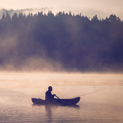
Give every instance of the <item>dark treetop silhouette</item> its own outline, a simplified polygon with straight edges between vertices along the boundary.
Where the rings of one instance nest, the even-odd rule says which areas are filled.
[[[91,19],[85,16],[77,15],[73,15],[69,13],[60,12],[55,15],[51,12],[47,14],[39,13],[34,15],[30,14],[27,16],[21,13],[19,14],[16,13],[11,17],[6,11],[3,15],[0,21],[0,67],[13,66],[17,69],[21,69],[24,64],[24,60],[27,65],[31,58],[37,59],[41,58],[58,63],[65,69],[71,71],[71,70],[86,71],[97,71],[114,70],[114,71],[118,70],[122,71],[123,69],[123,21],[119,20],[121,19],[115,15],[111,15],[104,19],[99,20],[97,16],[95,16]],[[42,69],[42,68],[45,65],[39,64],[36,65],[32,63],[30,67]],[[55,70],[55,65],[53,67]]]

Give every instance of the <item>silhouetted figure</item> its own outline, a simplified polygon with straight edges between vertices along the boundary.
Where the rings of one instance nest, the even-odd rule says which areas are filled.
[[[54,93],[53,96],[51,92],[52,90],[52,86],[49,86],[48,89],[48,91],[46,91],[45,96],[46,103],[52,103],[54,99],[54,96],[56,96]]]

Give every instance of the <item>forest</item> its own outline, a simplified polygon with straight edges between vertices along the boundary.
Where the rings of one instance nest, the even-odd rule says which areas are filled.
[[[100,72],[109,71],[118,72],[118,71],[122,72],[123,68],[123,21],[117,16],[112,14],[104,19],[98,19],[98,16],[96,14],[91,20],[89,17],[80,15],[75,15],[71,13],[60,12],[55,15],[50,11],[46,14],[40,11],[38,14],[31,14],[26,15],[21,13],[19,14],[15,13],[14,15],[10,16],[8,12],[4,13],[0,21],[0,70],[14,68],[18,70],[21,69],[24,64],[29,67],[33,69],[38,69],[42,70],[50,64],[52,65],[53,70],[58,69],[58,64],[60,65],[59,70],[62,69],[69,71],[92,72]],[[36,62],[32,62],[30,65],[31,60]]]

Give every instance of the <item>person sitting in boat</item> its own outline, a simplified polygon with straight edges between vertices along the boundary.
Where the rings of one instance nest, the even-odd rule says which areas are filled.
[[[57,96],[54,94],[52,95],[51,91],[53,90],[51,85],[50,87],[49,85],[48,90],[47,92],[46,90],[45,97],[46,103],[52,103],[54,99],[54,96]]]

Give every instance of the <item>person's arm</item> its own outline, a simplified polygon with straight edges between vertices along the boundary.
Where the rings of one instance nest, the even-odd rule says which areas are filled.
[[[54,96],[56,96],[54,93],[52,96],[54,99]]]

